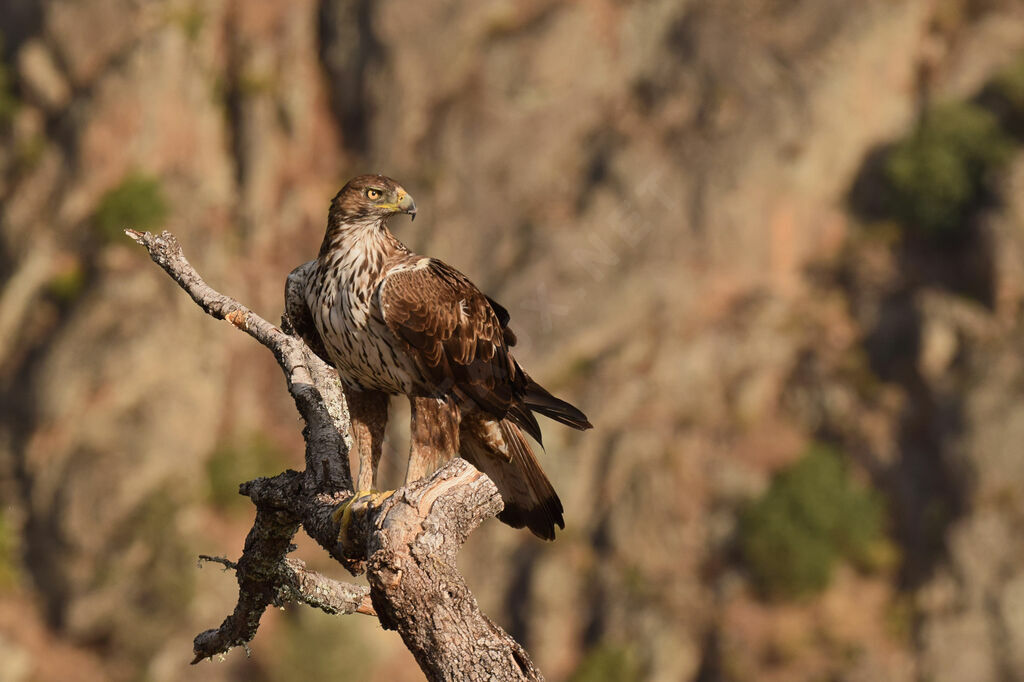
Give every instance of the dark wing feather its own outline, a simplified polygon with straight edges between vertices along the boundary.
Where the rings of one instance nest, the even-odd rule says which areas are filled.
[[[503,337],[508,347],[516,346],[517,338],[515,334],[509,326],[510,316],[509,311],[492,298],[487,296],[487,300],[498,319],[502,328]]]
[[[525,378],[510,355],[504,329],[498,311],[507,312],[497,307],[461,273],[437,259],[429,259],[425,266],[413,268],[423,260],[410,255],[404,263],[410,267],[395,269],[385,277],[377,292],[380,313],[388,328],[407,345],[427,379],[426,392],[441,395],[452,392],[474,403],[497,419],[508,417],[539,439],[540,433],[534,418],[522,419],[529,411],[521,406],[520,397],[525,388]]]
[[[503,328],[508,326],[510,319],[510,315],[507,309],[489,296],[485,296],[488,302],[495,314],[500,324]]]
[[[526,388],[524,396],[524,404],[530,410],[540,413],[554,420],[578,430],[585,430],[594,428],[584,413],[571,404],[554,396],[523,372],[526,382]]]

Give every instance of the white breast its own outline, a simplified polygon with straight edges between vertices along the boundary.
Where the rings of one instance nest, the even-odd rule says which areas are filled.
[[[379,282],[380,271],[363,262],[363,256],[340,249],[334,252],[341,254],[322,266],[332,275],[329,279],[339,283],[336,287],[317,286],[324,278],[324,270],[310,278],[306,293],[307,302],[326,349],[343,382],[357,389],[409,394],[413,391],[411,359],[406,356],[397,340],[379,317],[372,314],[372,294]]]

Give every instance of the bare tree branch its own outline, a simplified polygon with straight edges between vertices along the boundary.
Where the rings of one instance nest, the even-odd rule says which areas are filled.
[[[226,319],[272,351],[285,374],[288,388],[305,423],[305,471],[286,471],[272,478],[255,479],[239,486],[258,509],[239,561],[201,556],[235,570],[240,592],[236,607],[218,628],[199,633],[194,642],[195,663],[252,641],[267,606],[301,602],[332,614],[360,613],[377,616],[384,628],[397,630],[429,680],[543,680],[524,648],[482,613],[454,563],[458,550],[476,526],[503,509],[501,497],[492,481],[458,457],[434,474],[385,497],[353,501],[343,543],[339,541],[338,509],[352,498],[353,488],[345,437],[350,423],[338,377],[306,343],[290,333],[287,319],[279,329],[233,299],[213,290],[185,259],[177,239],[168,231],[158,235],[126,231],[183,288],[204,311],[219,319]],[[307,569],[303,562],[286,556],[294,549],[292,541],[300,526],[353,575],[366,569],[370,588],[341,582]],[[287,296],[293,297],[299,283],[289,278]]]
[[[199,561],[197,566],[202,567],[202,563],[218,563],[224,566],[224,571],[237,569],[237,563],[231,561],[225,557],[209,556],[211,555],[200,554],[198,557]]]
[[[499,492],[491,480],[463,459],[456,458],[432,476],[409,485],[389,498],[371,518],[367,553],[369,557],[367,574],[371,587],[371,597],[383,627],[397,630],[430,680],[541,680],[542,676],[524,649],[481,611],[456,566],[456,554],[469,535],[484,520],[497,514],[503,506]]]
[[[330,614],[344,614],[357,613],[376,616],[370,597],[368,588],[341,582],[307,569],[301,560],[290,558],[284,561],[291,570],[291,574],[279,593],[279,601],[274,604],[282,606],[290,602],[300,602]]]

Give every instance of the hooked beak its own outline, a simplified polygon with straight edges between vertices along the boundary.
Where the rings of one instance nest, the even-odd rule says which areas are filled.
[[[412,220],[414,220],[416,215],[417,210],[413,198],[408,193],[403,190],[399,190],[398,197],[397,207],[399,211],[410,215]]]

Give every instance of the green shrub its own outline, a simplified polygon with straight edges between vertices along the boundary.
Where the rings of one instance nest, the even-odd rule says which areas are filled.
[[[248,508],[247,499],[238,494],[239,484],[257,477],[275,475],[287,468],[285,453],[264,435],[259,433],[254,433],[247,436],[240,436],[219,445],[208,458],[206,468],[210,503],[223,510],[234,511]]]
[[[101,199],[94,215],[94,225],[99,235],[108,242],[120,241],[123,237],[123,230],[127,228],[147,230],[161,226],[168,216],[169,206],[158,179],[138,173],[129,173],[118,186],[108,191]]]
[[[16,587],[19,581],[19,555],[17,531],[5,514],[0,510],[0,592],[10,590]]]
[[[938,236],[951,233],[964,226],[969,216],[984,200],[986,181],[992,172],[1006,163],[1013,150],[1013,140],[1001,130],[997,117],[987,110],[971,103],[952,103],[930,110],[912,134],[895,145],[886,157],[883,173],[889,192],[889,209],[893,216],[908,226]]]
[[[634,654],[630,649],[614,645],[606,644],[596,647],[589,651],[574,672],[568,678],[569,682],[633,682],[641,679],[640,669]]]
[[[75,301],[85,290],[86,284],[86,273],[81,262],[77,260],[72,260],[54,274],[48,283],[47,287],[50,294],[56,301],[67,304]]]
[[[7,129],[11,124],[17,111],[19,103],[12,90],[10,76],[6,66],[0,64],[0,129]]]
[[[102,592],[115,592],[123,605],[115,616],[98,627],[106,645],[123,657],[135,661],[149,661],[157,648],[166,642],[168,634],[186,624],[196,591],[195,548],[190,545],[179,524],[182,508],[188,508],[190,501],[186,487],[169,482],[150,491],[110,532],[107,551],[98,557],[89,588]]]
[[[45,153],[47,148],[47,141],[44,135],[37,134],[16,141],[14,157],[14,164],[15,172],[20,175],[27,174],[31,172],[37,168]]]
[[[1005,124],[1018,136],[1024,135],[1024,53],[999,72],[986,87],[986,92],[993,101],[994,108],[1001,113]]]
[[[135,542],[142,541],[148,551],[148,557],[141,569],[146,578],[135,593],[135,599],[147,609],[154,618],[161,614],[167,617],[167,621],[178,621],[188,612],[188,605],[195,593],[195,575],[192,549],[178,527],[177,521],[180,510],[188,504],[173,487],[169,486],[151,491],[134,511],[124,530],[124,534]],[[157,627],[153,639],[157,639],[162,629]]]
[[[248,71],[240,75],[237,82],[238,91],[241,95],[249,97],[255,97],[265,95],[272,95],[277,89],[279,85],[274,76],[268,72]]]
[[[11,69],[7,63],[0,61],[0,131],[8,129],[13,120],[19,106],[19,102],[14,92],[13,78],[11,74]],[[2,33],[0,33],[0,53],[4,48],[4,39]]]
[[[871,568],[876,565],[880,547],[884,546],[883,528],[885,515],[884,506],[878,495],[855,484],[851,479],[839,455],[828,447],[816,445],[796,463],[778,473],[765,494],[742,514],[739,529],[739,541],[743,557],[758,588],[768,597],[796,597],[820,591],[827,586],[834,565],[838,559],[847,559],[862,568]]]
[[[1024,112],[1024,55],[1022,55],[1005,68],[999,72],[993,80],[993,86],[1011,103]]]
[[[337,679],[352,680],[373,679],[373,671],[379,663],[379,656],[361,623],[351,618],[334,616],[306,607],[288,607],[273,645],[276,653],[267,666],[267,679],[276,682],[304,682]]]
[[[200,36],[206,22],[206,17],[198,3],[172,11],[169,15],[169,19],[180,28],[190,43],[195,43]]]

